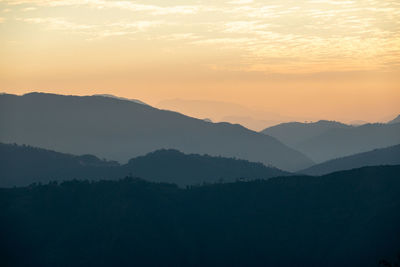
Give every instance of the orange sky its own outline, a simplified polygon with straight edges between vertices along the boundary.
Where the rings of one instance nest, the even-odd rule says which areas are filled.
[[[307,0],[257,1],[245,0],[227,1],[163,0],[130,1],[120,0],[0,0],[0,91],[20,94],[32,91],[38,91],[81,95],[107,93],[130,98],[135,98],[156,106],[162,101],[173,98],[229,102],[238,104],[252,110],[248,115],[258,120],[300,120],[324,118],[345,121],[359,120],[376,121],[387,119],[399,113],[400,93],[400,2],[388,0]],[[269,113],[280,114],[269,117]]]

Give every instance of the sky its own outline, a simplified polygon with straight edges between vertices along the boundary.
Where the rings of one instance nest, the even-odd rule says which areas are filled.
[[[278,1],[236,0],[229,1],[209,0],[137,0],[0,0],[0,92],[20,94],[35,91],[80,95],[107,94],[138,99],[155,106],[169,99],[223,102],[242,106],[262,114],[280,114],[274,117],[302,120],[330,119],[348,122],[354,120],[379,121],[389,119],[400,112],[400,2],[391,0],[282,0]],[[260,116],[255,120],[268,120],[272,119]]]

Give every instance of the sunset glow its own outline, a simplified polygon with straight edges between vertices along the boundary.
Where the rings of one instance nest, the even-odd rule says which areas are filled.
[[[324,118],[349,122],[353,120],[383,121],[398,113],[400,100],[400,2],[391,0],[306,0],[259,1],[253,0],[215,1],[180,0],[164,1],[159,0],[135,1],[79,0],[0,0],[0,91],[19,94],[35,91],[82,95],[104,93],[139,99],[156,107],[160,101],[177,98],[181,99],[232,102],[260,112],[274,112],[288,119],[308,120]]]

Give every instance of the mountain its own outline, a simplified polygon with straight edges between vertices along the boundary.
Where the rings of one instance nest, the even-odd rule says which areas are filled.
[[[241,125],[252,130],[259,131],[269,125],[274,125],[280,122],[291,120],[293,118],[272,112],[254,109],[239,104],[227,102],[190,99],[169,99],[161,101],[157,105],[157,107],[164,109],[176,111],[197,118],[209,118],[215,122],[228,122]]]
[[[267,135],[272,136],[276,138],[282,142],[290,146],[295,146],[307,140],[312,139],[324,133],[329,130],[333,129],[348,128],[353,127],[339,122],[333,121],[321,120],[317,122],[308,123],[292,122],[279,124],[265,129],[261,132]]]
[[[351,155],[375,149],[396,145],[400,143],[400,124],[379,124],[379,123],[356,126],[351,126],[336,122],[326,121],[320,121],[313,123],[286,123],[265,129],[262,133],[276,138],[282,142],[308,156],[313,160],[318,163],[333,159]]]
[[[132,99],[121,97],[116,96],[111,94],[96,94],[92,96],[99,96],[112,98],[122,100],[130,101],[140,104],[147,105],[147,104],[141,101],[136,99]]]
[[[363,125],[369,123],[369,122],[362,120],[354,120],[348,123],[353,126],[358,126]]]
[[[119,178],[123,177],[129,173],[119,175],[120,164],[118,162],[101,160],[92,155],[77,156],[24,145],[20,146],[15,144],[6,144],[0,143],[0,187],[22,186],[37,182],[47,182],[53,180],[57,180],[61,181],[75,179],[96,179]]]
[[[400,144],[395,146],[387,147],[388,148],[376,149],[371,151],[332,160],[319,164],[313,166],[304,170],[298,172],[300,173],[311,175],[322,175],[342,170],[348,170],[362,167],[367,166],[390,165],[400,165]]]
[[[267,125],[274,125],[282,121],[281,120],[275,119],[266,120],[258,119],[257,119],[250,116],[243,116],[236,115],[238,116],[229,115],[231,116],[224,116],[219,119],[219,121],[234,123],[236,123],[245,126],[245,127],[253,130],[258,131],[262,129]]]
[[[274,138],[247,129],[239,125],[234,125],[227,123],[212,123],[190,117],[174,112],[161,110],[148,106],[129,101],[100,96],[71,96],[37,93],[32,93],[21,96],[11,95],[0,95],[0,125],[4,128],[0,132],[0,142],[24,144],[35,146],[71,154],[92,154],[102,158],[114,159],[120,162],[127,162],[130,158],[148,153],[160,149],[176,149],[186,153],[207,154],[215,156],[233,157],[262,163],[286,170],[300,170],[312,165],[312,161],[299,152],[284,145]]]
[[[127,164],[121,165],[117,162],[101,160],[92,155],[76,156],[33,147],[0,143],[0,187],[23,186],[38,182],[59,181],[78,179],[85,180],[114,179],[120,179],[129,175],[133,175],[150,181],[175,183],[181,186],[200,184],[204,183],[231,182],[241,179],[265,179],[273,177],[289,175],[289,173],[262,164],[235,159],[192,154],[187,155],[175,150],[160,150],[130,160]]]
[[[179,185],[202,184],[200,183],[231,182],[241,179],[265,179],[278,176],[285,176],[290,174],[272,167],[267,167],[263,164],[230,158],[214,157],[207,155],[203,155],[191,154],[187,155],[175,150],[159,150],[146,155],[131,159],[127,164],[123,166],[127,173],[131,173],[138,177],[145,178],[150,181],[174,183]]]
[[[400,116],[399,114],[396,118],[388,122],[388,124],[393,124],[400,123]]]
[[[37,185],[21,188],[0,189],[0,254],[3,266],[203,266],[379,266],[379,261],[385,259],[392,262],[400,248],[400,178],[400,166],[371,167],[336,173],[321,177],[299,176],[275,178],[264,181],[241,182],[191,187],[185,190],[169,184],[150,183],[139,179],[126,179],[118,181],[81,182],[71,181],[58,184]]]

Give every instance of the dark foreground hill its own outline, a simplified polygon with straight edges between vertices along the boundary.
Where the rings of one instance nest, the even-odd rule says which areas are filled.
[[[350,156],[336,159],[315,165],[311,167],[301,171],[299,173],[311,175],[322,175],[342,170],[348,170],[361,167],[368,166],[391,165],[400,165],[400,145],[379,149]]]
[[[128,175],[134,175],[150,181],[175,183],[181,186],[205,183],[230,182],[243,178],[248,179],[265,179],[278,176],[288,175],[289,173],[258,163],[235,159],[193,154],[188,155],[175,150],[160,150],[130,160],[127,164],[121,165],[117,162],[101,160],[92,155],[76,156],[33,147],[0,143],[0,187],[23,186],[36,182],[61,181],[75,179],[86,179],[91,180],[110,179],[114,180],[123,178]]]
[[[213,123],[193,118],[174,112],[158,109],[128,100],[123,100],[110,97],[98,96],[87,96],[83,97],[36,93],[31,93],[22,96],[10,95],[0,95],[0,142],[26,144],[72,154],[92,154],[102,158],[113,159],[125,164],[132,157],[142,155],[160,149],[176,149],[185,153],[206,154],[216,156],[233,157],[262,163],[286,170],[300,170],[312,165],[312,161],[302,154],[286,146],[274,138],[247,129],[239,125],[234,125],[227,123]]]
[[[333,159],[369,151],[375,149],[396,145],[400,143],[400,123],[384,124],[374,123],[376,124],[366,124],[358,126],[353,126],[331,121],[319,121],[314,123],[285,123],[265,129],[262,133],[272,136],[291,147],[303,153],[308,156],[313,160],[318,163]]]
[[[392,260],[400,249],[400,166],[371,167],[336,173],[321,177],[302,176],[275,178],[266,181],[238,182],[230,184],[219,184],[181,189],[173,185],[151,183],[131,178],[118,181],[83,182],[73,181],[63,183],[0,190],[0,255],[3,266],[210,266],[377,266],[380,259]]]

